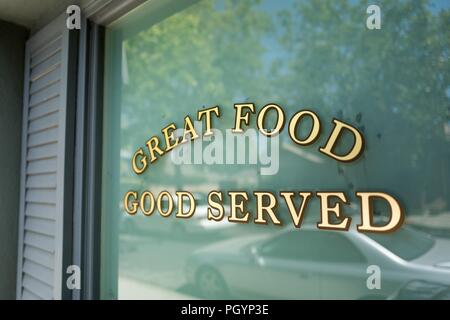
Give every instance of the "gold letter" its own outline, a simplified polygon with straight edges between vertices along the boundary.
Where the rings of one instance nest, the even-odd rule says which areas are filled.
[[[150,153],[151,159],[151,163],[152,163],[157,160],[157,159],[154,153],[155,151],[160,155],[162,156],[164,153],[159,147],[159,141],[158,137],[155,136],[146,142],[146,144]]]
[[[192,121],[189,116],[186,116],[184,120],[184,126],[183,139],[181,143],[184,143],[188,141],[186,138],[187,134],[190,134],[191,136],[191,140],[197,139],[198,138],[198,134],[196,132],[193,124]]]
[[[272,136],[276,134],[284,127],[284,123],[285,119],[284,113],[281,107],[275,104],[269,104],[265,106],[260,111],[257,118],[257,126],[260,132],[266,136]],[[270,131],[265,130],[264,127],[264,121],[267,110],[274,108],[277,112],[278,116],[277,117],[277,123],[274,129]]]
[[[157,202],[157,206],[158,210],[163,217],[168,217],[172,213],[173,207],[173,200],[171,194],[167,191],[163,191],[158,195]],[[162,199],[165,195],[166,196],[168,201],[168,206],[167,211],[163,211],[162,204]]]
[[[250,124],[249,123],[249,112],[248,112],[243,116],[242,117],[242,112],[243,108],[248,108],[252,114],[253,113],[255,112],[255,107],[253,103],[248,103],[246,104],[234,104],[234,108],[236,109],[235,120],[235,125],[233,129],[232,130],[233,133],[240,133],[244,131],[241,127],[241,123],[243,120],[246,125]]]
[[[139,148],[135,153],[133,156],[132,161],[132,167],[133,171],[137,174],[142,174],[146,169],[148,165],[147,159],[142,148]],[[136,163],[136,159],[138,155],[144,156],[140,159],[141,164],[143,165],[142,168],[139,168]]]
[[[358,231],[368,232],[372,232],[385,233],[394,231],[400,227],[403,222],[404,218],[403,212],[399,204],[396,199],[389,195],[385,193],[379,192],[356,192],[356,195],[361,198],[361,224],[356,227]],[[371,198],[381,198],[387,200],[391,208],[391,216],[390,221],[386,225],[382,226],[374,226],[372,219],[372,213]]]
[[[309,200],[309,197],[313,194],[310,192],[299,192],[299,195],[303,198],[302,203],[298,212],[297,211],[294,206],[292,198],[294,194],[294,192],[280,192],[280,195],[284,197],[295,227],[300,228],[303,218],[303,213],[306,206]]]
[[[230,216],[228,217],[228,221],[231,222],[248,223],[249,216],[249,212],[243,212],[244,210],[244,201],[239,201],[241,202],[237,203],[237,196],[241,196],[242,197],[246,200],[248,200],[248,194],[245,192],[234,192],[230,191],[228,193],[231,198],[230,201]],[[244,216],[240,217],[237,216],[238,212],[237,208],[238,208],[240,213],[244,213]]]
[[[177,194],[178,210],[176,216],[178,218],[189,218],[194,214],[196,207],[196,203],[194,198],[192,194],[188,192],[182,191],[178,192],[175,193]],[[183,211],[184,206],[183,197],[185,196],[189,197],[190,203],[189,211],[185,213]]]
[[[344,162],[349,162],[354,160],[358,158],[362,153],[364,146],[364,140],[362,135],[357,129],[338,120],[334,119],[335,126],[325,146],[319,149],[319,151],[339,161]],[[338,155],[332,152],[337,139],[340,135],[343,128],[347,129],[353,134],[354,138],[354,144],[350,150],[347,155]]]
[[[290,121],[289,126],[289,135],[294,142],[300,145],[304,145],[304,146],[312,144],[319,136],[320,128],[320,121],[316,114],[311,111],[305,110],[299,112],[294,115]],[[296,137],[296,128],[299,121],[303,116],[310,116],[313,122],[312,127],[310,133],[306,139],[301,140]]]
[[[175,140],[174,144],[171,144],[171,140],[172,141],[175,139],[173,135],[173,132],[176,128],[175,124],[173,123],[171,124],[170,124],[161,130],[164,135],[165,139],[166,149],[165,147],[165,152],[167,152],[171,150],[179,144],[180,139],[178,138]]]
[[[328,198],[332,196],[336,197],[344,203],[348,204],[347,200],[343,192],[317,192],[317,194],[321,199],[321,222],[317,224],[317,227],[321,229],[340,230],[347,231],[351,222],[351,218],[348,217],[344,219],[338,224],[334,224],[330,223],[329,218],[330,218],[329,213],[332,212],[334,213],[336,218],[340,218],[341,210],[340,203],[336,201],[336,205],[330,208]]]
[[[143,192],[140,199],[140,208],[144,215],[149,216],[151,215],[154,210],[155,204],[154,198],[152,193],[148,191]],[[150,208],[147,210],[145,210],[145,197],[147,197],[148,196],[150,200]]]
[[[202,120],[200,119],[204,116],[202,115],[206,115],[205,122],[206,131],[205,131],[203,135],[206,136],[212,135],[213,133],[211,129],[211,113],[214,112],[218,118],[220,115],[219,107],[217,106],[207,109],[203,109],[205,110],[198,111],[198,120]]]
[[[126,211],[129,215],[133,215],[136,214],[138,206],[137,199],[137,192],[135,191],[128,191],[125,196],[124,199],[124,207]],[[129,203],[129,199],[132,195],[133,196],[135,200],[132,201],[132,207],[130,210]]]
[[[272,221],[275,225],[282,225],[281,221],[277,218],[273,210],[273,209],[277,207],[277,202],[275,197],[272,193],[268,192],[253,192],[256,197],[257,204],[256,205],[257,210],[256,213],[256,219],[253,221],[257,224],[269,224],[266,222],[268,221],[263,218],[263,211],[267,212],[270,217]],[[269,198],[269,204],[265,206],[263,203],[263,197],[266,196]]]
[[[208,220],[222,221],[224,214],[224,210],[223,205],[219,202],[214,201],[212,198],[213,195],[216,195],[221,202],[222,200],[222,192],[215,191],[211,191],[208,195],[208,201],[209,207],[208,206],[207,212],[207,216]],[[209,208],[210,206],[214,209],[218,210],[219,214],[218,216],[215,216],[212,212],[211,208]]]

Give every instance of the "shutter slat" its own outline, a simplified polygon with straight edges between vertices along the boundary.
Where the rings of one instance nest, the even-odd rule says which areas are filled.
[[[42,174],[55,173],[57,169],[57,158],[51,158],[47,159],[33,161],[30,161],[27,166],[27,174],[29,175],[38,174]]]
[[[29,202],[47,204],[55,204],[56,202],[56,189],[27,189],[26,196],[26,201]]]
[[[39,132],[47,129],[56,128],[58,125],[59,116],[57,112],[44,117],[39,118],[35,120],[30,121],[29,126],[29,134],[31,134]]]
[[[23,277],[23,287],[42,298],[42,299],[49,300],[53,298],[53,290],[52,286],[50,286],[30,276],[31,275],[24,274]]]
[[[23,289],[22,295],[22,299],[25,300],[38,300],[42,299],[42,298],[26,289]]]
[[[30,90],[30,94],[34,94],[43,89],[59,81],[60,79],[60,66],[58,66],[58,67],[47,74],[46,75],[31,83]]]
[[[40,160],[52,158],[57,156],[57,146],[58,146],[56,142],[48,144],[30,148],[28,148],[28,151],[26,160],[29,161]]]
[[[29,104],[31,108],[40,104],[58,96],[59,96],[60,92],[60,82],[55,82],[44,89],[35,93],[31,95]]]
[[[32,134],[29,135],[28,142],[28,147],[40,146],[45,144],[57,142],[58,137],[57,134],[58,128],[52,128],[47,130]]]
[[[55,248],[54,247],[54,239],[53,237],[40,234],[32,232],[33,231],[25,231],[24,243],[27,245],[40,249],[44,250],[50,253],[54,253]]]
[[[42,234],[47,235],[54,237],[55,235],[54,228],[55,230],[54,220],[45,219],[32,217],[27,217],[25,221],[25,230],[31,231]]]
[[[46,60],[34,67],[31,71],[30,80],[33,82],[55,69],[60,65],[61,61],[61,52],[58,52]]]
[[[56,188],[56,176],[55,172],[50,174],[34,175],[27,176],[27,180],[26,185],[27,188]]]
[[[61,50],[62,45],[62,41],[61,37],[58,37],[52,41],[33,53],[31,57],[31,61],[30,65],[32,68],[46,60],[57,52]]]
[[[35,217],[47,219],[55,219],[56,213],[56,209],[54,204],[44,204],[38,203],[28,202],[26,203],[25,212],[25,216]]]
[[[36,119],[50,114],[57,111],[59,109],[60,103],[60,98],[61,97],[57,96],[41,104],[30,109],[29,114],[29,120],[31,121]]]
[[[41,249],[29,246],[26,245],[24,251],[24,258],[51,269],[54,267],[54,256],[50,253]]]
[[[33,277],[34,278],[38,279],[48,285],[51,286],[53,282],[53,270],[52,270],[41,265],[35,263],[27,259],[25,259],[23,267],[23,272],[28,275]]]

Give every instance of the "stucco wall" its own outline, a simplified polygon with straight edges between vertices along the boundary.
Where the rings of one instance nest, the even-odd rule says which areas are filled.
[[[16,283],[18,207],[19,201],[20,160],[21,146],[22,102],[24,56],[25,42],[28,32],[25,28],[9,23],[0,20],[0,299],[14,299]]]

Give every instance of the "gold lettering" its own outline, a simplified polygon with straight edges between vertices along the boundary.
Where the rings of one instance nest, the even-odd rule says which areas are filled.
[[[266,136],[272,136],[276,135],[279,131],[281,131],[284,126],[285,118],[284,112],[281,107],[275,104],[269,104],[265,106],[264,106],[258,114],[257,121],[257,126],[260,132]],[[277,122],[273,130],[267,131],[269,130],[264,129],[264,123],[265,117],[267,113],[270,109],[275,109],[277,113]]]
[[[297,113],[293,116],[289,123],[289,136],[296,144],[304,146],[309,145],[315,142],[319,136],[320,130],[320,120],[316,114],[308,110],[304,110]],[[301,118],[305,116],[309,116],[312,120],[312,126],[311,130],[309,134],[305,139],[301,140],[296,136],[296,131],[297,125]]]
[[[335,218],[341,218],[341,206],[339,202],[336,202],[336,205],[334,207],[330,207],[329,200],[330,197],[335,197],[342,201],[344,204],[348,204],[345,194],[342,192],[317,192],[317,194],[320,198],[321,202],[321,221],[317,225],[318,228],[323,229],[338,230],[342,230],[347,231],[351,222],[351,218],[347,217],[343,219],[340,223],[334,224],[330,222],[330,213],[334,213]]]
[[[241,200],[239,203],[237,197],[242,197],[246,201],[248,200],[248,196],[247,192],[233,192],[231,191],[227,193],[230,197],[230,215],[228,218],[228,222],[248,223],[249,217],[249,212],[244,212],[244,201]],[[238,218],[238,213],[243,213],[243,216],[239,217]]]
[[[207,219],[209,220],[220,221],[223,219],[224,215],[224,208],[222,204],[221,205],[222,199],[222,192],[215,191],[211,191],[208,195],[208,202],[209,206],[207,210]],[[215,209],[218,211],[218,215],[214,215],[211,209],[211,208]],[[212,196],[216,196],[220,202],[214,201]]]
[[[203,109],[205,110],[198,111],[198,121],[199,119],[200,121],[204,114],[205,116],[205,125],[206,129],[203,135],[206,136],[213,135],[213,133],[211,129],[212,125],[211,117],[211,113],[215,113],[217,117],[220,117],[220,111],[218,106],[215,106],[208,109]]]
[[[293,221],[295,227],[300,228],[304,216],[303,215],[305,208],[306,207],[310,197],[313,194],[310,192],[299,192],[299,195],[303,198],[302,203],[298,211],[295,208],[292,197],[294,196],[294,192],[280,192],[280,195],[284,198],[288,208]]]
[[[356,192],[356,194],[361,200],[361,224],[356,227],[358,231],[366,232],[370,232],[385,233],[394,231],[400,227],[404,219],[403,212],[400,205],[396,199],[389,195],[385,193],[381,192]],[[371,200],[374,198],[377,198],[386,200],[390,206],[391,210],[391,216],[390,221],[386,224],[382,226],[377,226],[373,225],[372,217],[373,213]]]
[[[353,127],[338,120],[334,119],[333,121],[335,126],[325,146],[319,149],[319,151],[331,157],[336,160],[343,162],[349,162],[357,159],[362,153],[364,146],[364,140],[362,134],[358,130]],[[332,152],[337,140],[341,134],[343,129],[347,129],[353,134],[354,138],[354,143],[349,152],[345,155],[338,155]]]
[[[255,107],[253,103],[246,103],[244,104],[234,104],[234,108],[236,109],[235,120],[235,125],[233,129],[232,130],[233,133],[241,133],[244,131],[241,127],[242,120],[246,125],[249,125],[249,114],[251,113],[255,113]],[[246,112],[243,116],[242,113],[244,108],[250,110],[250,112]]]

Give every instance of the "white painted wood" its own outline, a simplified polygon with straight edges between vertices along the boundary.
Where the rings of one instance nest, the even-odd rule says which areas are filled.
[[[25,206],[25,216],[37,217],[47,219],[55,219],[56,213],[56,208],[54,204],[43,204],[39,203],[27,202]]]
[[[40,233],[44,235],[53,236],[55,235],[55,221],[50,219],[46,219],[31,217],[27,217],[25,221],[25,230],[31,231],[36,233]]]
[[[35,81],[42,77],[53,70],[57,67],[58,67],[62,60],[62,54],[61,52],[57,52],[57,53],[46,60],[40,64],[31,69],[30,79],[31,81]]]
[[[20,201],[17,293],[17,299],[60,299],[62,295],[63,259],[63,237],[65,177],[66,131],[68,67],[69,55],[69,33],[65,25],[65,15],[63,14],[32,37],[26,44],[25,79],[23,110],[23,122]]]
[[[55,158],[49,158],[51,159],[47,159],[32,161],[28,162],[27,167],[26,165],[27,174],[29,175],[44,174],[53,173],[57,172],[57,159]]]
[[[25,300],[38,300],[42,298],[29,291],[25,288],[24,287],[23,292],[22,299]]]
[[[23,288],[24,288],[38,296],[43,299],[49,300],[53,298],[53,292],[52,294],[53,288],[49,285],[27,274],[23,274]]]
[[[57,142],[53,143],[52,143],[40,146],[28,148],[28,151],[26,160],[29,161],[46,159],[56,157],[57,153]]]
[[[34,120],[31,120],[29,123],[28,134],[40,132],[49,129],[55,128],[58,126],[58,122],[59,118],[57,113],[52,113],[54,114],[49,114],[48,116],[39,118]]]
[[[28,147],[33,147],[47,144],[49,143],[58,142],[57,137],[58,139],[58,128],[52,128],[41,132],[29,134],[28,143]]]
[[[46,267],[52,270],[54,266],[54,255],[43,250],[29,246],[27,246],[24,251],[24,258]]]
[[[26,187],[31,189],[34,188],[56,189],[56,173],[48,173],[50,174],[34,175],[27,176],[26,183]]]
[[[27,188],[26,197],[26,201],[29,202],[47,204],[56,204],[56,189],[33,189]]]
[[[55,238],[53,237],[37,233],[30,231],[25,231],[24,234],[24,244],[35,248],[41,249],[50,253],[54,254],[55,252]],[[22,260],[22,266],[20,267],[23,267],[23,262]]]
[[[26,259],[25,259],[23,268],[23,272],[26,274],[36,278],[48,285],[51,286],[53,285],[53,281],[54,273],[52,269],[45,267],[30,260]]]
[[[57,111],[61,104],[60,97],[58,96],[43,103],[35,107],[29,109],[29,120],[33,120],[50,114]]]
[[[62,41],[61,37],[57,37],[46,46],[34,53],[31,57],[31,68],[32,68],[46,60],[61,50],[62,44],[61,40]]]
[[[60,82],[58,81],[49,86],[42,90],[30,95],[30,99],[29,106],[32,107],[36,106],[55,97],[59,96],[61,90],[60,86]]]
[[[45,75],[41,77],[32,83],[30,87],[30,94],[34,94],[38,92],[43,89],[44,89],[58,81],[59,81],[60,77],[60,66],[57,67]]]

